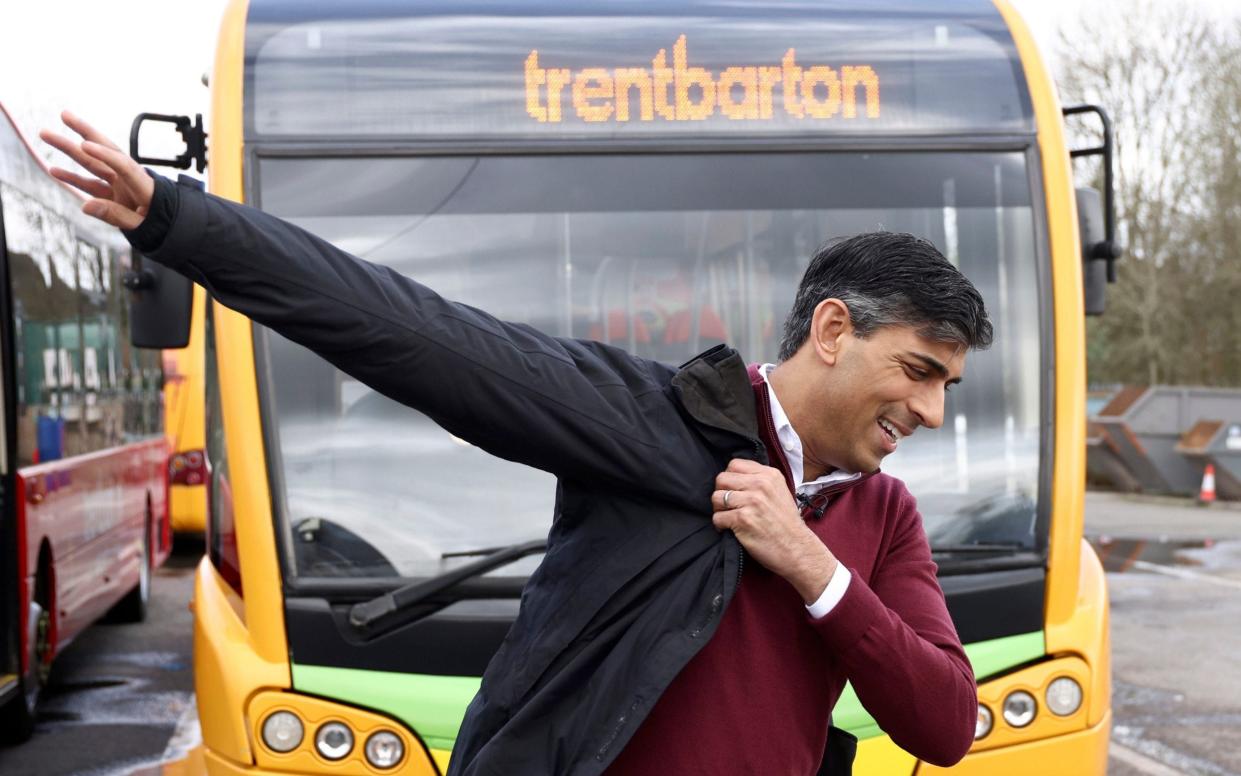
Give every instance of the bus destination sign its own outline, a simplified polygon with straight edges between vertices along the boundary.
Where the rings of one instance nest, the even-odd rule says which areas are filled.
[[[539,50],[531,50],[524,63],[526,113],[537,122],[545,124],[627,122],[700,122],[721,116],[727,120],[751,122],[844,119],[876,120],[881,114],[879,75],[872,66],[862,64],[830,65],[798,63],[796,49],[788,48],[776,63],[726,66],[717,71],[690,64],[687,36],[682,34],[672,47],[671,63],[666,49],[659,49],[648,67],[585,67],[575,70],[540,60]]]
[[[386,143],[428,138],[438,142],[502,138],[555,139],[596,138],[794,136],[809,137],[1028,131],[1033,127],[1031,110],[1011,39],[1001,22],[972,21],[971,11],[949,18],[916,14],[907,18],[879,12],[782,14],[777,18],[704,20],[694,16],[629,14],[613,11],[575,15],[524,13],[483,18],[455,12],[315,20],[254,28],[247,35],[250,138],[383,138]]]

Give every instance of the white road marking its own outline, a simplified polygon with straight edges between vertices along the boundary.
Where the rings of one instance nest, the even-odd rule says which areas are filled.
[[[1109,756],[1149,776],[1187,776],[1183,772],[1172,768],[1156,760],[1118,743],[1114,739],[1109,746]]]
[[[160,759],[161,763],[183,759],[189,751],[200,744],[202,740],[199,719],[197,712],[196,697],[191,696],[191,700],[182,713]]]
[[[1187,580],[1202,582],[1241,590],[1241,580],[1237,580],[1199,573],[1187,569],[1175,567],[1140,560],[1134,562],[1132,567],[1138,569]]]

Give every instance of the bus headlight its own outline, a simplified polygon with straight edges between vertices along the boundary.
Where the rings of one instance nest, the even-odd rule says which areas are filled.
[[[1070,677],[1065,676],[1058,678],[1051,682],[1047,689],[1045,696],[1048,708],[1055,714],[1059,716],[1067,716],[1073,714],[1080,708],[1083,698],[1083,691],[1079,683]]]
[[[304,727],[300,719],[294,714],[288,711],[276,711],[267,717],[262,726],[262,737],[266,746],[273,751],[280,753],[287,753],[298,747],[302,742],[304,734]]]
[[[993,724],[993,717],[991,712],[988,707],[980,703],[978,707],[978,713],[976,723],[975,736],[975,740],[979,740],[988,735],[992,728]]]
[[[1035,699],[1029,692],[1018,690],[1008,694],[1003,703],[1003,717],[1008,724],[1016,729],[1029,725],[1034,719],[1037,711],[1037,704]]]
[[[319,754],[326,759],[332,761],[342,759],[352,751],[354,740],[353,732],[345,724],[338,722],[328,722],[318,728],[315,737],[315,746]]]
[[[364,748],[366,759],[373,767],[381,769],[389,769],[400,763],[404,754],[404,746],[400,738],[394,733],[387,731],[380,731],[371,735],[367,740]]]

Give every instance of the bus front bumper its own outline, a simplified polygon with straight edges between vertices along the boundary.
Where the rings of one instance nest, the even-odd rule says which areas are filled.
[[[177,534],[203,534],[206,526],[206,486],[201,485],[169,485],[169,512],[172,531]]]
[[[958,764],[948,769],[924,763],[916,770],[917,776],[931,776],[937,774],[948,774],[952,776],[993,776],[998,773],[1007,776],[1044,776],[1055,773],[1059,776],[1102,776],[1107,773],[1108,753],[1112,717],[1110,709],[1098,724],[1088,729],[1049,738],[969,754]]]

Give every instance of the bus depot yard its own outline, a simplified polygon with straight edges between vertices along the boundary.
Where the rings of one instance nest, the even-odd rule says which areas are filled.
[[[1241,27],[1213,26],[1180,6],[1109,16],[1055,56],[1008,0],[815,2],[487,3],[463,17],[462,2],[223,0],[199,108],[164,108],[155,94],[131,127],[129,154],[163,174],[194,167],[209,194],[264,209],[381,268],[543,337],[591,340],[672,365],[726,342],[748,361],[775,361],[783,318],[809,258],[827,240],[877,229],[914,233],[932,243],[979,288],[996,326],[994,347],[971,356],[966,379],[943,400],[943,424],[921,430],[883,465],[915,494],[948,608],[978,678],[979,720],[970,754],[947,770],[905,753],[848,689],[832,721],[859,738],[856,776],[1178,774],[1241,776],[1241,568],[1241,268],[1234,258],[1241,222]],[[514,648],[540,610],[522,593],[587,571],[625,560],[611,542],[590,542],[587,559],[564,552],[563,519],[553,526],[555,479],[578,476],[569,452],[527,462],[525,444],[499,459],[444,411],[515,422],[493,402],[435,404],[481,374],[409,367],[404,339],[359,338],[375,357],[347,374],[304,345],[291,320],[251,321],[225,282],[196,286],[89,222],[6,112],[0,125],[0,574],[0,710],[8,714],[0,774],[441,774],[472,756],[460,723],[486,669],[536,683],[564,662],[551,650]],[[268,273],[285,288],[353,300],[352,275],[309,274],[310,257]],[[151,125],[175,125],[186,153],[158,158],[139,151]],[[612,645],[586,606],[543,608],[577,624],[601,654]],[[413,326],[429,295],[398,310],[338,307]],[[563,696],[582,728],[612,712]],[[392,380],[424,371],[439,380],[404,395]],[[610,734],[644,718],[639,697]],[[558,757],[568,737],[547,735],[546,751]]]
[[[1114,717],[1108,769],[1109,776],[1235,776],[1241,772],[1241,657],[1236,649],[1241,611],[1241,508],[1219,505],[1204,509],[1187,500],[1089,492],[1086,498],[1086,532],[1108,570],[1112,632]],[[143,624],[98,624],[87,631],[56,663],[33,738],[22,746],[0,749],[0,772],[8,776],[151,776],[181,773],[179,763],[193,759],[199,739],[193,693],[189,602],[193,569],[203,544],[180,540],[172,558],[155,574],[149,619]]]

